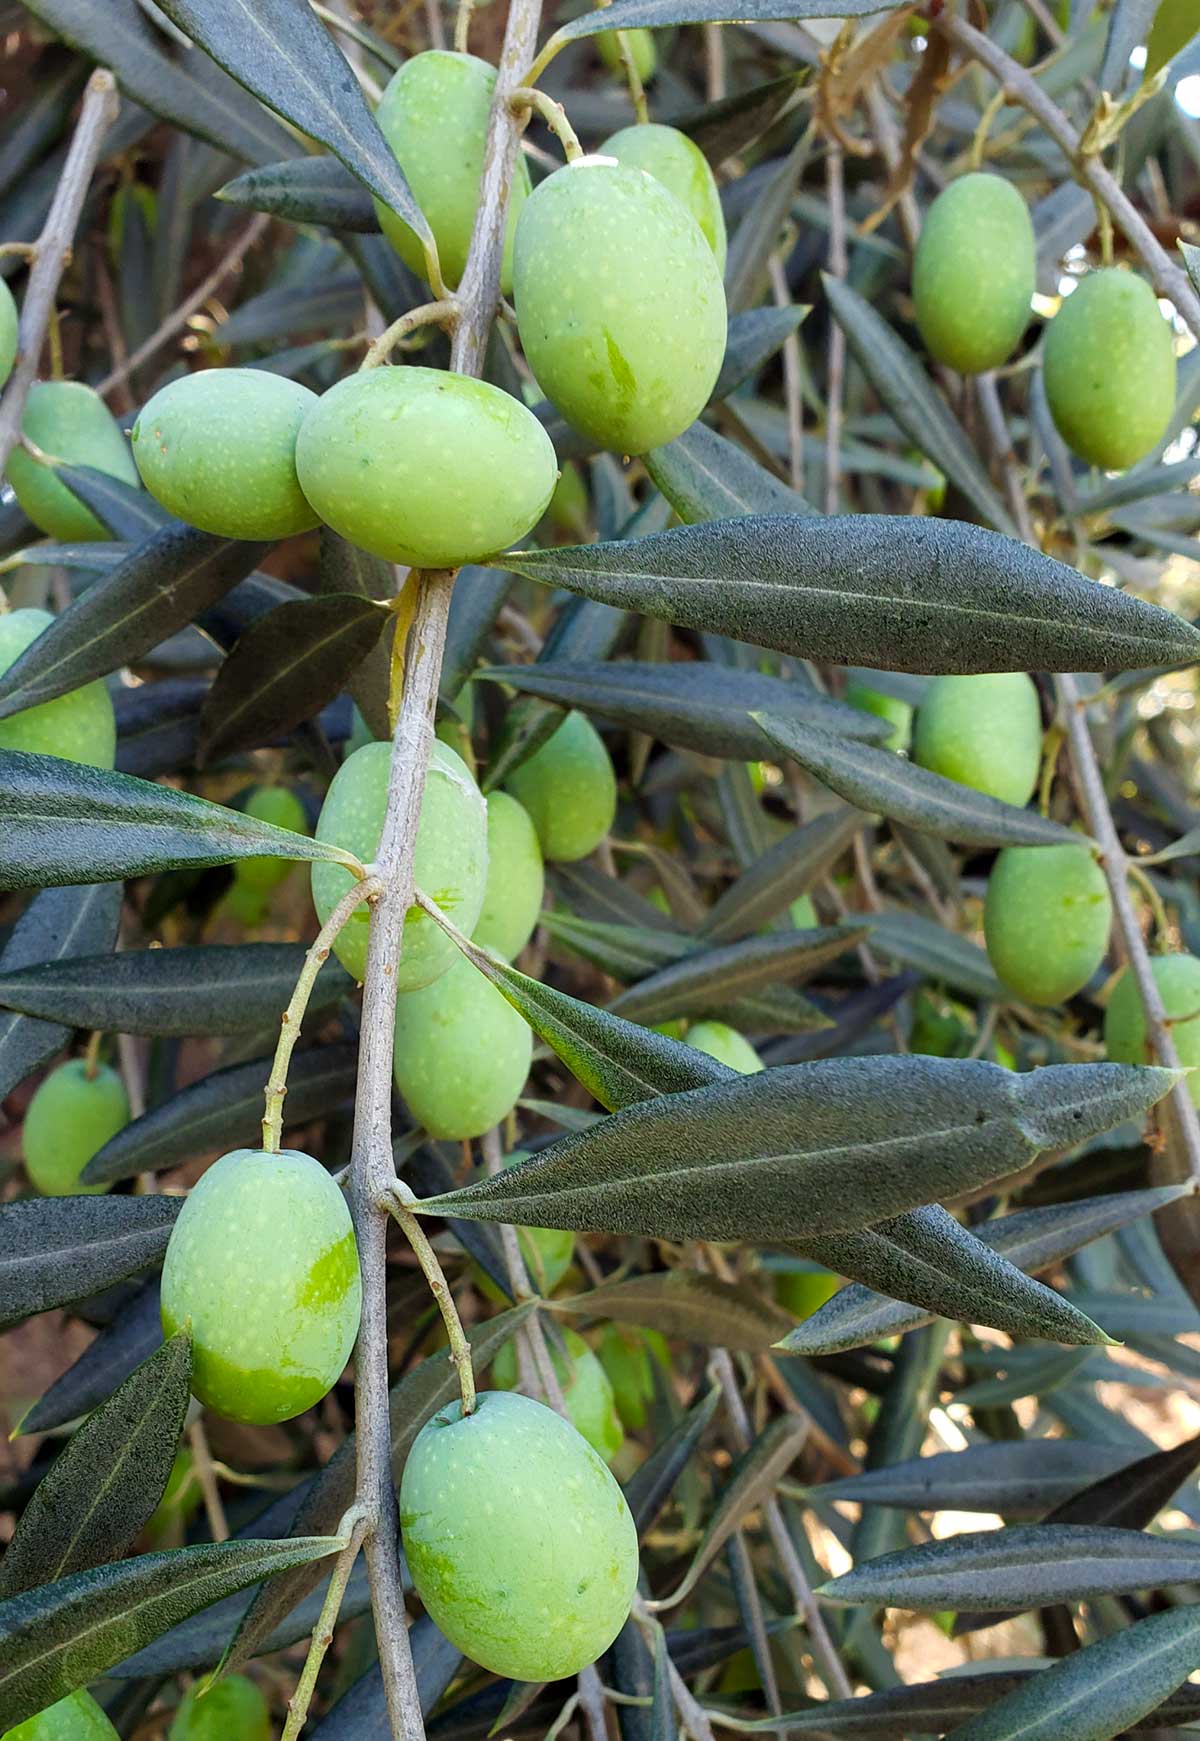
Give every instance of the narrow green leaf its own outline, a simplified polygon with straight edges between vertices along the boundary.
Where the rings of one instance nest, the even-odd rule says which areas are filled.
[[[717,1015],[765,991],[783,990],[780,981],[806,977],[853,948],[868,935],[869,927],[848,924],[751,938],[694,953],[656,972],[615,998],[611,1012],[648,1023],[689,1015]],[[832,1026],[827,1016],[807,1000],[793,1002],[792,1021],[799,1025],[791,1031]]]
[[[171,1472],[190,1399],[191,1339],[186,1329],[170,1339],[123,1383],[103,1405],[83,1423],[35,1489],[0,1565],[0,1601],[105,1563],[125,1553],[161,1499]]]
[[[798,328],[811,310],[807,305],[792,304],[782,307],[758,307],[730,314],[725,353],[710,403],[714,405],[721,403],[741,385],[755,375]]]
[[[116,942],[121,910],[121,889],[113,884],[95,884],[67,889],[48,889],[35,894],[16,923],[0,958],[0,977],[32,965],[113,950]],[[69,1039],[69,1029],[62,1025],[31,1020],[16,1013],[0,1013],[0,1099],[58,1052]]]
[[[798,827],[754,861],[716,901],[699,926],[699,935],[717,942],[729,942],[760,930],[811,888],[827,872],[868,819],[858,810],[839,806]]]
[[[1124,1474],[1134,1460],[1130,1448],[1092,1444],[1076,1439],[1040,1439],[970,1445],[962,1451],[937,1453],[830,1481],[812,1490],[814,1499],[888,1505],[915,1511],[951,1510],[996,1513],[1009,1520],[1038,1519],[1065,1499],[1072,1499],[1101,1479]]]
[[[860,17],[892,9],[903,0],[746,0],[742,6],[730,6],[730,0],[617,0],[609,20],[601,20],[596,14],[584,14],[572,20],[557,33],[560,40],[570,40],[594,34],[605,28],[663,28],[681,24],[784,20],[790,21],[831,17]]]
[[[678,932],[661,927],[653,929],[643,926],[580,918],[570,913],[554,911],[542,914],[542,922],[550,936],[615,978],[628,982],[693,953],[691,941]]]
[[[986,953],[979,946],[919,913],[894,910],[872,914],[872,948],[902,965],[914,968],[936,983],[984,1000],[1002,1002],[1009,996],[993,971]]]
[[[182,1205],[180,1198],[152,1197],[29,1198],[0,1206],[0,1328],[6,1328],[26,1317],[86,1297],[155,1265],[164,1253],[174,1221]]]
[[[159,1284],[157,1278],[143,1282],[73,1363],[22,1416],[16,1430],[20,1435],[56,1430],[82,1418],[103,1403],[125,1379],[163,1344]]]
[[[320,530],[319,582],[321,593],[358,600],[387,598],[395,591],[395,577],[391,566],[378,557],[361,550],[323,525]],[[386,742],[391,738],[388,704],[390,677],[390,641],[385,635],[365,653],[357,670],[348,677],[346,685],[373,735]],[[459,575],[469,588],[472,576],[477,574],[487,588],[493,587],[499,578],[489,572],[473,571]],[[464,588],[456,584],[451,612],[453,622],[455,605]]]
[[[753,514],[813,515],[817,512],[805,499],[753,459],[744,449],[698,421],[669,445],[648,452],[644,461],[653,481],[686,525]]]
[[[293,224],[316,224],[334,229],[363,233],[378,233],[379,223],[370,195],[339,159],[328,155],[286,160],[246,171],[217,190],[215,197],[228,204],[248,210],[266,212]]]
[[[720,1387],[714,1384],[679,1421],[665,1440],[657,1446],[624,1485],[623,1491],[641,1538],[650,1529],[696,1451],[721,1399]]]
[[[809,76],[808,68],[796,68],[778,77],[688,111],[671,115],[669,123],[689,136],[716,169],[761,137],[782,113]],[[795,310],[801,316],[808,310]]]
[[[771,1346],[790,1322],[789,1314],[749,1284],[723,1282],[706,1273],[682,1269],[629,1277],[622,1281],[606,1283],[583,1295],[551,1302],[552,1309],[569,1315],[642,1325],[668,1335],[726,1348],[757,1352]]]
[[[99,518],[115,540],[130,541],[124,553],[128,555],[133,547],[169,525],[179,529],[179,523],[143,488],[91,467],[62,464],[56,470],[56,477]],[[80,551],[94,550],[94,544],[73,547]]]
[[[1200,21],[1190,0],[1158,0],[1153,23],[1146,45],[1146,57],[1143,75],[1144,81],[1150,81],[1172,61],[1200,32]]]

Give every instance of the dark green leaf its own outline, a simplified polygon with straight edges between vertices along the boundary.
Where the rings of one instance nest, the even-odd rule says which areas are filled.
[[[257,856],[339,863],[355,869],[354,857],[331,843],[323,843],[175,789],[63,759],[14,751],[0,751],[0,888],[10,889],[122,880],[178,867],[216,865]]]
[[[32,965],[112,950],[117,940],[122,890],[114,884],[94,884],[68,889],[49,889],[36,893],[17,922],[0,958],[0,977]],[[15,1013],[0,1014],[0,1100],[63,1047],[69,1038],[69,1029],[63,1025],[34,1021]]]
[[[1034,811],[1022,809],[926,769],[889,750],[850,744],[827,730],[799,718],[784,719],[756,711],[754,717],[768,741],[859,810],[876,812],[911,828],[960,844],[989,847],[1078,844],[1088,838]]]
[[[104,1404],[83,1423],[36,1488],[0,1564],[0,1601],[110,1561],[125,1553],[162,1498],[173,1465],[190,1398],[191,1338],[186,1330],[175,1335],[127,1378]]]
[[[97,1407],[163,1343],[159,1284],[157,1277],[142,1284],[74,1362],[31,1407],[21,1419],[17,1431],[23,1434],[53,1431],[81,1418]]]
[[[615,7],[607,21],[594,14],[585,14],[574,19],[557,33],[562,41],[595,34],[604,28],[663,28],[674,25],[697,23],[725,23],[742,21],[797,20],[831,17],[860,17],[891,9],[902,0],[749,0],[740,8],[730,5],[728,0],[615,0]]]
[[[754,861],[718,899],[699,927],[699,935],[717,942],[729,942],[758,931],[790,906],[793,901],[808,891],[839,857],[868,819],[859,811],[839,806],[796,828]]]
[[[733,443],[698,421],[673,442],[646,454],[644,462],[653,480],[684,523],[691,524],[755,514],[783,514],[812,515],[816,512],[805,499],[755,461],[742,447]]]
[[[684,1015],[714,1015],[731,1009],[743,1000],[780,989],[780,981],[808,976],[857,945],[867,934],[869,927],[850,924],[754,937],[692,954],[661,969],[619,995],[611,1006],[613,1013],[644,1022],[656,1022]],[[792,1031],[831,1026],[828,1018],[814,1005],[794,1002],[796,994],[792,994]]]
[[[55,475],[99,519],[116,540],[128,541],[130,546],[136,545],[169,525],[179,529],[179,523],[145,490],[122,479],[90,467],[61,464]],[[95,562],[95,545],[72,547],[85,555],[89,549]],[[102,554],[106,559],[110,553],[106,548]]]
[[[351,544],[324,525],[320,531],[319,581],[321,593],[358,600],[387,598],[395,591],[395,576],[391,565]],[[390,679],[390,641],[384,636],[363,657],[359,669],[348,677],[347,686],[372,735],[388,742],[392,734],[387,707]],[[472,569],[490,586],[500,577]],[[453,597],[457,601],[463,589],[457,582]]]
[[[682,1418],[661,1445],[657,1446],[624,1485],[624,1493],[641,1537],[652,1526],[688,1464],[692,1459],[720,1401],[720,1388],[714,1384]]]
[[[1001,1375],[983,1379],[956,1390],[956,1400],[967,1408],[985,1409],[1008,1404],[1029,1396],[1045,1399],[1061,1387],[1071,1384],[1081,1373],[1089,1358],[1087,1350],[1076,1348],[1060,1351],[1018,1350],[1007,1363],[1008,1369]]]
[[[919,913],[895,910],[871,914],[873,950],[903,965],[914,968],[934,982],[988,1001],[1006,1001],[1009,995],[996,976],[984,951],[977,945]]]
[[[86,1297],[157,1264],[165,1249],[181,1200],[162,1197],[77,1197],[20,1200],[0,1207],[0,1327],[6,1327],[26,1317]]]
[[[150,1554],[73,1575],[50,1586],[18,1595],[0,1605],[0,1723],[9,1728],[98,1677],[108,1668],[188,1615],[261,1579],[336,1552],[337,1540],[322,1536],[275,1542],[240,1540]]]
[[[739,386],[756,374],[798,328],[809,312],[808,306],[792,304],[782,307],[761,307],[730,314],[725,353],[712,398],[714,405],[724,400]]]
[[[1039,552],[980,527],[949,520],[864,514],[832,517],[752,516],[675,529],[629,541],[507,553],[503,566],[544,584],[694,629],[711,631],[806,658],[921,673],[977,673],[1012,670],[1123,669],[1196,660],[1200,634],[1185,620],[1099,583]]]
[[[605,1319],[645,1326],[667,1334],[727,1348],[758,1352],[776,1342],[790,1323],[789,1314],[749,1284],[723,1282],[708,1273],[682,1269],[649,1274],[606,1283],[586,1294],[552,1302],[554,1310],[587,1318]]]
[[[156,1036],[228,1035],[276,1027],[302,968],[306,951],[302,945],[264,943],[152,949],[50,964],[0,976],[0,1005],[71,1026]],[[318,972],[309,1015],[336,1004],[352,990],[353,980],[331,959]]]
[[[1134,1457],[1129,1448],[1091,1444],[1073,1439],[1042,1439],[970,1445],[964,1450],[934,1454],[831,1481],[813,1490],[813,1498],[888,1505],[916,1511],[952,1510],[998,1513],[1007,1519],[1035,1519],[1104,1478],[1119,1474],[1122,1480]]]
[[[812,152],[814,136],[811,129],[804,129],[784,158],[764,165],[763,176],[753,201],[748,203],[731,237],[724,272],[726,298],[730,311],[744,312],[760,301],[767,284],[771,259],[777,248],[780,234],[789,219]]]
[[[586,1132],[568,1134],[518,1167],[422,1204],[422,1212],[665,1239],[751,1240],[795,1238],[865,1225],[1013,1173],[1045,1148],[1069,1147],[1142,1112],[1167,1092],[1174,1078],[1168,1071],[1099,1064],[1047,1067],[1025,1075],[971,1060],[879,1056],[781,1067],[625,1108]]]
[[[246,171],[219,189],[215,197],[234,206],[268,213],[293,224],[315,224],[352,232],[376,233],[380,226],[370,195],[337,157],[318,156],[291,159]]]
[[[549,935],[614,977],[627,982],[692,953],[692,943],[679,932],[661,927],[653,929],[643,926],[577,918],[571,913],[556,911],[543,914],[542,921]]]
[[[671,124],[691,138],[716,169],[763,135],[782,113],[809,75],[807,69],[801,68],[698,108],[670,116]]]

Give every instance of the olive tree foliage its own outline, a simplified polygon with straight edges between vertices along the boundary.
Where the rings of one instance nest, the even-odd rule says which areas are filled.
[[[0,958],[0,1324],[70,1318],[96,1334],[34,1397],[0,1364],[16,1445],[0,1574],[0,1734],[88,1688],[121,1736],[165,1734],[195,1676],[251,1676],[288,1736],[676,1735],[709,1741],[718,1728],[831,1735],[1103,1738],[1200,1722],[1195,1415],[1200,1131],[1189,1081],[1200,930],[1194,799],[1200,257],[1187,241],[1200,207],[1200,61],[1190,0],[1004,0],[923,8],[888,0],[622,0],[604,10],[312,5],[296,0],[0,0],[19,97],[0,145],[0,268],[14,297],[0,458],[56,495],[54,533],[0,502]],[[283,503],[290,537],[199,531],[139,484],[125,447],[60,452],[38,377],[93,386],[125,431],[164,386],[229,366],[323,395],[360,365],[473,377],[529,407],[531,468],[554,450],[561,482],[534,533],[468,567],[404,570],[333,531],[354,477]],[[597,1663],[544,1686],[485,1672],[444,1635],[411,1589],[396,1493],[421,1427],[474,1388],[515,1387],[567,1415],[614,1466],[642,1546],[631,1616]],[[729,307],[723,365],[698,418],[637,456],[601,449],[594,381],[535,381],[521,306],[601,311],[546,223],[510,306],[504,213],[560,165],[648,117],[687,136],[721,189],[702,215]],[[187,1192],[215,1158],[259,1141],[318,1160],[349,1194],[363,1306],[354,1359],[317,1407],[278,1427],[233,1428],[203,1397],[202,1325],[161,1317],[158,1274]],[[450,37],[499,69],[484,82],[478,204],[454,267],[372,115],[392,73]],[[456,911],[457,863],[421,887],[425,772],[468,764],[522,876]],[[37,1093],[62,1061],[123,1102],[111,1125],[48,1144],[42,1177],[73,1167],[74,1192],[36,1195]],[[315,826],[338,766],[370,741],[380,790],[375,841]],[[654,230],[613,234],[604,295],[667,270]],[[669,372],[695,334],[685,307],[648,295],[643,317]],[[246,420],[205,381],[209,446],[245,454]],[[501,1470],[495,1536],[510,1543],[540,1502]],[[417,485],[427,534],[437,523],[462,451]],[[479,1127],[482,1082],[504,1062],[518,1077]],[[982,171],[991,190],[929,214],[941,190]],[[65,742],[39,740],[40,707],[71,704]],[[443,972],[431,985],[395,981],[406,950]],[[453,158],[445,113],[420,148]],[[433,1047],[434,1021],[458,1024],[454,1058]],[[49,613],[17,646],[16,612]]]

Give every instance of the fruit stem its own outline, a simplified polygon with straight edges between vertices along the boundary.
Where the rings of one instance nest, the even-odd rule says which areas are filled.
[[[424,326],[437,324],[452,333],[459,317],[458,299],[447,296],[409,311],[390,324],[369,347],[360,366],[360,372],[383,365],[398,342]]]
[[[334,941],[352,914],[363,902],[377,897],[383,887],[378,879],[368,875],[354,883],[338,903],[308,949],[289,1004],[281,1019],[281,1029],[265,1094],[264,1116],[262,1122],[263,1149],[276,1154],[280,1148],[284,1101],[287,1090],[287,1073],[317,975],[327,959]]]
[[[470,1345],[436,1253],[408,1204],[411,1193],[398,1184],[387,1191],[386,1206],[407,1237],[441,1313],[448,1334],[450,1359],[458,1375],[464,1416],[473,1413],[477,1401]]]
[[[1170,925],[1163,901],[1149,874],[1135,861],[1129,861],[1128,866],[1129,875],[1140,887],[1151,909],[1154,921],[1157,947],[1160,951],[1166,949],[1169,943]],[[1169,1028],[1172,1024],[1168,1018],[1163,1025]]]
[[[464,54],[468,52],[470,26],[475,8],[473,0],[459,0],[455,21],[454,36],[454,48],[456,53]]]
[[[619,57],[634,109],[636,123],[644,125],[648,123],[649,117],[645,88],[636,64],[629,32],[619,29],[613,32],[616,41]],[[598,0],[598,9],[602,10],[611,5],[612,0]]]
[[[337,1532],[346,1541],[337,1559],[317,1624],[313,1631],[307,1656],[294,1692],[288,1702],[288,1713],[281,1741],[297,1741],[303,1729],[322,1663],[332,1641],[340,1609],[353,1566],[368,1531],[369,1518],[365,1509],[355,1506],[346,1513]]]
[[[84,1072],[86,1079],[90,1081],[95,1079],[99,1064],[99,1055],[103,1034],[102,1030],[94,1030],[90,1035],[84,1054]]]
[[[566,115],[563,105],[545,93],[528,86],[519,86],[509,96],[509,107],[512,114],[519,118],[536,112],[562,145],[567,162],[573,162],[583,155],[582,146]]]

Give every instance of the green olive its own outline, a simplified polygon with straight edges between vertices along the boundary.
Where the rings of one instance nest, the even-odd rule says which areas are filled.
[[[918,327],[927,349],[936,360],[965,374],[995,369],[1009,357],[1028,325],[1036,275],[1036,256],[1033,226],[1025,200],[1012,183],[997,175],[979,171],[960,177],[944,189],[932,203],[920,235],[913,266],[913,299]]]
[[[638,1576],[637,1534],[627,1503],[605,1463],[572,1426],[548,1408],[521,1395],[488,1390],[479,1394],[474,1412],[465,1418],[457,1401],[440,1410],[417,1436],[404,1467],[399,1494],[403,1544],[415,1588],[436,1626],[468,1657],[496,1674],[541,1683],[574,1675],[606,1651],[627,1619]]]
[[[636,72],[643,84],[649,83],[656,74],[658,62],[657,49],[653,32],[649,29],[635,27],[621,33],[627,40]],[[624,72],[617,31],[598,32],[595,39],[600,57],[606,67],[615,72]]]
[[[272,1741],[272,1725],[267,1701],[257,1684],[243,1674],[229,1674],[218,1680],[207,1677],[196,1682],[188,1690],[178,1708],[166,1741]]]
[[[875,689],[863,683],[855,681],[847,684],[845,700],[850,706],[890,722],[893,727],[884,745],[898,754],[909,749],[912,732],[913,708],[909,703]]]
[[[296,475],[295,452],[300,425],[318,397],[302,384],[265,370],[246,368],[212,368],[182,376],[157,392],[142,410],[131,432],[134,458],[146,489],[174,516],[209,533],[234,539],[274,541],[316,526],[318,517],[303,495]]]
[[[243,812],[256,820],[306,836],[311,834],[306,812],[299,798],[290,788],[281,785],[255,788],[241,805]],[[235,861],[233,868],[234,881],[245,889],[257,894],[267,894],[284,881],[294,867],[294,861],[268,856]]]
[[[482,911],[472,934],[474,940],[510,961],[520,953],[532,934],[539,918],[544,890],[544,866],[538,836],[527,811],[511,794],[497,790],[487,796],[488,874]]]
[[[592,1448],[610,1465],[624,1442],[624,1432],[608,1372],[588,1343],[573,1330],[563,1329],[563,1348],[551,1347],[552,1361],[571,1423]],[[492,1367],[492,1378],[496,1388],[510,1390],[518,1384],[518,1369],[514,1345],[509,1341],[498,1353]]]
[[[460,756],[436,739],[431,751],[415,847],[415,884],[438,904],[460,929],[470,934],[480,915],[487,878],[487,834],[485,801]],[[369,863],[378,849],[386,809],[392,745],[374,740],[355,751],[342,765],[329,788],[316,829],[316,839],[335,842]],[[396,976],[396,991],[410,992],[431,984],[458,958],[455,946],[430,917],[413,905],[405,916],[402,958]],[[364,975],[369,921],[365,906],[359,905],[334,942],[334,952],[348,971],[360,980]],[[313,863],[311,877],[314,906],[323,924],[352,884],[352,874],[337,864]]]
[[[1200,1008],[1200,960],[1188,953],[1151,957],[1151,970],[1159,991],[1181,1065],[1192,1072],[1187,1081],[1193,1103],[1200,1106]],[[1104,1038],[1108,1058],[1114,1062],[1143,1065],[1153,1062],[1148,1047],[1144,1012],[1135,979],[1127,966],[1114,986],[1105,1015]]]
[[[295,450],[301,489],[323,521],[361,548],[392,561],[425,568],[454,568],[502,551],[526,535],[545,512],[558,475],[553,445],[538,419],[517,399],[488,383],[433,368],[384,366],[346,377],[321,396],[303,421]]]
[[[435,982],[419,990],[400,994],[396,999],[394,1080],[416,1122],[438,1139],[466,1139],[480,1136],[501,1122],[513,1108],[528,1076],[532,1053],[532,1032],[525,1020],[470,962],[459,955]]]
[[[1009,847],[999,853],[989,878],[984,909],[984,929],[988,955],[997,975],[1017,998],[1036,1005],[1055,1005],[1076,994],[1099,968],[1107,948],[1111,921],[1111,901],[1104,875],[1091,849],[1083,844],[1045,847]]]
[[[73,1059],[50,1071],[33,1095],[26,1113],[22,1134],[24,1167],[33,1185],[45,1196],[107,1193],[109,1184],[82,1186],[79,1181],[83,1169],[96,1153],[130,1121],[130,1107],[121,1076],[109,1066],[97,1064],[91,1074],[84,1059]]]
[[[4,1733],[0,1741],[120,1741],[116,1730],[94,1698],[84,1689],[80,1689]]]
[[[842,1285],[841,1278],[826,1269],[810,1266],[803,1270],[777,1272],[775,1280],[775,1291],[778,1302],[797,1319],[801,1321],[811,1316],[837,1292]]]
[[[167,1337],[190,1323],[193,1342],[192,1394],[219,1414],[254,1425],[280,1421],[300,1414],[327,1394],[344,1369],[357,1335],[361,1297],[357,1249],[346,1201],[329,1173],[314,1158],[301,1152],[240,1149],[226,1155],[207,1170],[190,1193],[171,1232],[162,1273],[161,1310]]]
[[[0,278],[0,388],[4,385],[12,371],[19,343],[19,317],[14,299],[6,281]]]
[[[919,765],[963,785],[1019,807],[1027,803],[1038,785],[1042,746],[1042,720],[1036,685],[1024,672],[939,677],[930,684],[918,710],[913,741],[913,757]]]
[[[541,388],[576,429],[617,454],[636,455],[673,440],[692,424],[708,401],[724,358],[727,322],[724,289],[714,253],[696,222],[664,186],[646,173],[599,157],[583,157],[552,174],[531,194],[518,222],[514,258],[514,299],[525,356]]]
[[[586,540],[589,528],[590,502],[586,483],[577,464],[569,460],[562,464],[559,477],[547,508],[547,518],[555,529],[568,535],[577,542]]]
[[[720,1021],[708,1020],[696,1023],[689,1028],[686,1035],[687,1043],[712,1058],[743,1074],[755,1073],[763,1069],[762,1062],[754,1048],[740,1032]]]
[[[0,749],[55,756],[106,769],[113,769],[116,749],[116,727],[113,705],[103,680],[95,680],[48,702],[40,703],[0,721]],[[0,615],[0,672],[7,671],[19,657],[55,620],[49,612],[33,608],[23,608]]]
[[[495,67],[470,54],[433,50],[414,55],[390,78],[375,116],[435,237],[443,276],[447,287],[457,288],[464,270],[477,211],[488,124],[497,74]],[[407,266],[422,280],[428,275],[423,248],[414,231],[379,200],[374,203],[382,229]],[[525,161],[518,152],[510,195],[501,282],[505,294],[511,290],[513,234],[531,183]]]
[[[612,135],[600,148],[601,154],[616,158],[622,165],[643,169],[669,190],[697,222],[712,249],[720,272],[724,272],[727,247],[726,229],[717,183],[705,156],[687,135],[675,128],[657,123],[640,123],[625,128]]]
[[[531,816],[544,856],[550,860],[568,862],[588,856],[610,832],[616,813],[616,780],[611,761],[602,739],[584,714],[572,710],[546,743],[508,777],[507,786]]]
[[[647,1405],[655,1393],[650,1338],[656,1334],[631,1326],[608,1322],[604,1327],[597,1356],[609,1378],[618,1416],[623,1426],[632,1431],[639,1431],[646,1425]]]
[[[77,465],[99,470],[133,486],[138,484],[138,474],[124,435],[99,395],[81,382],[49,381],[34,384],[29,393],[21,425],[22,434],[47,455]],[[44,533],[63,542],[92,541],[110,538],[107,528],[55,477],[54,470],[18,444],[9,457],[6,476],[24,513]]]
[[[790,904],[789,914],[793,927],[799,929],[818,928],[820,921],[810,895],[802,895]]]
[[[1149,284],[1132,272],[1111,268],[1089,273],[1063,303],[1048,328],[1043,349],[1044,385],[1053,419],[1066,444],[1085,461],[1108,470],[1126,470],[1151,451],[1166,432],[1174,408],[1176,371],[1172,333]]]

